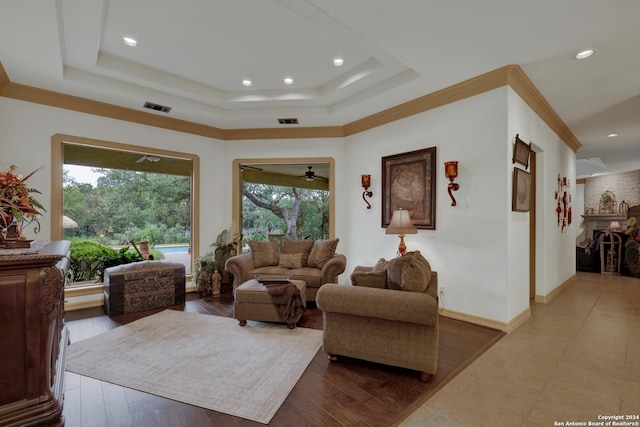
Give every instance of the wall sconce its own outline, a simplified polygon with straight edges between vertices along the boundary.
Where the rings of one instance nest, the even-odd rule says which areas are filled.
[[[368,190],[371,185],[371,175],[369,174],[362,174],[361,177],[361,184],[364,189],[364,191],[362,197],[365,202],[367,205],[367,209],[371,209],[371,204],[366,200],[365,196],[370,198],[373,196],[373,192]]]
[[[397,255],[401,256],[405,254],[407,248],[403,238],[405,234],[417,234],[417,228],[413,225],[408,210],[399,209],[394,211],[391,220],[386,230],[386,234],[397,234],[400,238]]]
[[[459,190],[459,184],[454,182],[455,178],[457,178],[458,174],[458,161],[446,161],[445,164],[445,176],[451,181],[448,185],[448,193],[452,200],[451,206],[456,206],[456,201],[451,191],[455,191]]]

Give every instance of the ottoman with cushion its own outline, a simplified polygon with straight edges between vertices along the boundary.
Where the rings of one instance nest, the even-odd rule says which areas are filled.
[[[296,323],[301,319],[301,313],[284,321],[281,316],[266,286],[254,279],[250,279],[239,286],[235,289],[234,294],[233,317],[238,320],[241,326],[246,325],[246,320],[253,320],[271,322],[285,322],[289,328],[295,328]],[[306,285],[304,281],[300,280],[289,280],[299,291],[302,307],[306,307]]]

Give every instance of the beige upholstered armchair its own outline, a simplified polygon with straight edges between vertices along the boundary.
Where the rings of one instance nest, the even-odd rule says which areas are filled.
[[[328,284],[319,289],[316,299],[317,305],[323,312],[323,348],[332,360],[339,355],[420,371],[420,378],[426,382],[438,370],[438,327],[439,323],[437,273],[432,271],[427,260],[416,251],[389,261],[380,260],[375,267],[357,267],[351,277],[353,285]]]
[[[243,283],[258,276],[287,276],[291,279],[306,281],[306,301],[314,301],[319,288],[326,283],[337,283],[339,275],[343,273],[346,267],[346,256],[334,252],[340,239],[320,240],[292,240],[284,239],[281,248],[276,241],[262,242],[248,242],[252,252],[231,257],[227,260],[225,268],[234,275],[234,290]]]

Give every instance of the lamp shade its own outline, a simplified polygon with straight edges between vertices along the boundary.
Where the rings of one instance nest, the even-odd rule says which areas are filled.
[[[612,221],[609,226],[609,230],[620,230],[620,223],[617,221]]]
[[[417,234],[417,228],[413,226],[412,222],[410,218],[409,211],[400,209],[394,211],[389,225],[386,230],[386,234],[395,234],[399,235],[410,234]]]
[[[361,177],[361,183],[362,187],[368,189],[371,185],[371,175],[369,174],[362,174]]]

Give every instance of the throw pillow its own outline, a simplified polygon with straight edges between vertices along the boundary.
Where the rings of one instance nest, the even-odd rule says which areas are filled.
[[[372,272],[382,272],[386,271],[388,261],[383,258],[380,258],[374,266],[373,265]]]
[[[323,268],[326,263],[334,256],[335,252],[339,240],[337,237],[336,239],[320,240],[316,240],[313,246],[307,262],[309,267]]]
[[[290,254],[280,253],[278,267],[284,268],[295,269],[299,269],[303,267],[303,259],[306,258],[304,253],[298,253]]]
[[[388,262],[387,267],[387,286],[389,289],[400,290],[402,282],[402,272],[405,264],[407,264],[411,258],[413,253],[408,251],[404,256],[400,256],[392,259]]]
[[[423,292],[428,288],[431,278],[431,268],[429,263],[418,251],[409,252],[402,256],[390,260],[387,265],[387,287],[391,289],[400,290],[407,290]],[[422,275],[414,271],[414,267],[422,271]],[[406,268],[412,271],[407,271],[406,276],[403,277],[404,269]]]
[[[428,285],[424,270],[415,259],[413,259],[404,265],[401,277],[401,289],[405,291],[420,292],[425,292]]]
[[[431,280],[431,275],[432,271],[430,263],[421,255],[419,251],[415,251],[414,260],[417,266],[421,268],[425,275],[425,280],[426,286],[422,292],[426,291],[429,288]]]
[[[354,286],[369,287],[385,289],[386,287],[386,272],[362,271],[355,271],[350,275],[351,283]]]
[[[268,266],[277,266],[279,262],[279,254],[280,252],[278,242],[274,241],[249,241],[248,244],[251,250],[255,269],[258,268]]]
[[[303,267],[307,266],[307,261],[312,248],[314,244],[314,240],[295,240],[283,239],[282,252],[284,254],[292,254],[303,253],[302,266]]]

